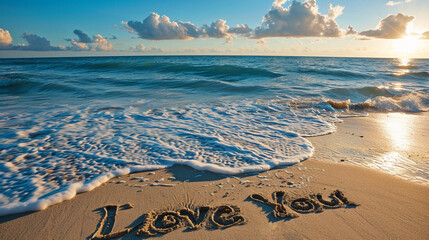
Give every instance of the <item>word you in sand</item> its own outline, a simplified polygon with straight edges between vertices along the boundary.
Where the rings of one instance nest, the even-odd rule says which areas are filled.
[[[322,212],[326,208],[335,209],[333,208],[348,207],[355,207],[360,205],[347,199],[343,192],[339,190],[335,190],[329,196],[330,200],[324,199],[322,195],[319,193],[311,195],[308,197],[302,197],[294,199],[288,196],[286,192],[282,191],[277,191],[273,192],[272,196],[273,200],[267,198],[260,194],[253,194],[249,196],[252,200],[266,204],[274,208],[273,213],[274,217],[279,218],[295,218],[299,216],[296,212],[301,213]]]
[[[154,236],[154,235],[163,234],[173,231],[183,226],[187,226],[187,229],[192,230],[200,229],[204,226],[207,228],[225,228],[246,223],[245,218],[240,214],[240,210],[237,206],[229,205],[224,205],[216,207],[204,206],[199,207],[194,210],[187,208],[183,208],[176,211],[151,211],[145,214],[144,215],[144,220],[136,224],[135,226],[112,233],[118,209],[120,210],[132,208],[132,204],[126,204],[121,206],[115,205],[109,205],[102,208],[104,215],[99,224],[95,232],[90,239],[110,239],[120,237],[126,235],[135,230],[137,235]]]

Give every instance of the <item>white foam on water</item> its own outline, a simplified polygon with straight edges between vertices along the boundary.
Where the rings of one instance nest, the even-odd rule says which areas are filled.
[[[15,116],[21,121],[34,123],[16,126],[0,136],[6,143],[0,145],[0,157],[6,160],[0,167],[0,186],[1,198],[0,215],[41,210],[49,206],[74,197],[77,193],[89,191],[114,177],[134,172],[163,168],[177,164],[183,164],[199,170],[210,171],[223,174],[234,174],[263,171],[279,166],[290,165],[303,161],[313,154],[313,145],[302,136],[317,136],[335,131],[332,114],[320,109],[295,109],[285,104],[275,103],[257,104],[250,101],[241,101],[210,105],[193,105],[180,108],[142,110],[130,107],[113,111],[95,110],[94,106],[81,109],[52,110],[36,116],[29,115]],[[0,120],[1,127],[10,122]]]
[[[395,97],[389,97],[379,96],[371,99],[367,99],[364,103],[375,110],[389,112],[401,111],[410,112],[419,112],[428,111],[429,109],[427,104],[429,103],[429,93],[423,93],[413,92],[415,93],[406,94],[401,96]]]
[[[135,172],[165,168],[166,166],[159,165],[157,166],[136,166],[122,169],[106,173],[101,175],[90,181],[86,183],[82,182],[73,183],[67,186],[62,188],[59,192],[53,194],[48,197],[44,198],[34,198],[30,200],[23,202],[17,202],[7,203],[0,206],[0,216],[19,213],[23,212],[34,211],[38,211],[43,210],[50,206],[73,198],[79,193],[90,191],[93,189],[110,180],[111,178]],[[0,197],[0,201],[6,202],[8,198],[1,194]]]

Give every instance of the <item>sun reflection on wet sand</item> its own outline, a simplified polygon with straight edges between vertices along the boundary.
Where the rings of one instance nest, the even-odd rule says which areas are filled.
[[[390,147],[383,149],[387,152],[382,153],[370,163],[367,163],[370,167],[384,171],[394,175],[405,176],[409,172],[416,168],[416,162],[410,158],[409,154],[415,151],[415,147],[420,144],[416,142],[415,131],[420,127],[416,125],[422,123],[417,121],[417,116],[404,113],[388,113],[386,117],[380,118],[378,121],[382,131],[389,143]]]
[[[393,145],[395,149],[404,151],[410,147],[410,130],[414,123],[414,119],[412,116],[402,113],[388,113],[388,115],[381,124],[384,131]]]
[[[415,163],[415,162],[409,159],[408,159],[399,153],[397,152],[387,152],[378,157],[377,161],[376,161],[371,164],[369,164],[370,167],[387,172],[394,175],[401,175],[406,172],[407,172],[407,169],[411,169],[410,167],[416,164]]]

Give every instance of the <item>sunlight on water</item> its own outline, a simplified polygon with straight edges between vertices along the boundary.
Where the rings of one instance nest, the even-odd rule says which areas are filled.
[[[335,132],[338,117],[366,116],[367,112],[421,112],[429,109],[429,90],[427,84],[429,59],[387,59],[280,57],[176,56],[160,57],[139,57],[11,59],[0,59],[0,214],[40,209],[69,198],[78,192],[87,191],[107,181],[111,177],[135,171],[164,168],[177,163],[224,174],[266,170],[277,166],[294,164],[312,155],[314,148],[307,138]],[[421,121],[421,115],[382,114],[376,130],[384,140],[380,147],[361,154],[356,154],[358,164],[415,180],[420,177],[422,182],[429,182],[429,165],[421,158],[428,155],[422,134],[429,131],[427,121]],[[333,109],[327,99],[341,103],[349,98],[357,112]]]
[[[377,162],[376,163],[375,162],[373,167],[377,169],[383,170],[392,174],[402,175],[405,170],[404,166],[407,166],[414,165],[413,161],[407,159],[397,152],[387,152],[379,157]]]
[[[400,76],[410,73],[410,70],[408,69],[401,69],[395,72],[394,73],[395,76]]]
[[[410,73],[410,68],[414,68],[413,67],[411,64],[411,60],[408,58],[399,58],[397,59],[398,63],[397,68],[399,69],[394,72],[395,77],[396,76],[402,76],[406,74]]]
[[[387,135],[390,136],[390,140],[395,147],[399,150],[407,150],[410,145],[410,133],[409,131],[414,123],[412,118],[408,115],[401,113],[389,113],[386,121],[382,123],[382,126]]]
[[[398,60],[400,64],[398,65],[401,66],[408,66],[410,61],[410,59],[408,58],[399,58]]]
[[[403,90],[403,84],[399,82],[395,82],[394,84],[393,82],[393,87],[392,88],[397,91],[399,91]]]

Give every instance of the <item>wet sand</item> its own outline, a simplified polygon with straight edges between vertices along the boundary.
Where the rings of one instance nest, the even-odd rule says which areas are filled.
[[[182,223],[177,229],[165,234],[158,234],[152,229],[156,236],[138,235],[137,229],[123,236],[122,239],[140,239],[161,236],[166,239],[345,239],[423,239],[429,237],[429,185],[415,183],[374,170],[352,164],[370,153],[381,158],[385,154],[393,152],[404,155],[417,162],[427,161],[428,151],[424,146],[429,146],[428,114],[411,115],[404,123],[414,122],[406,135],[408,148],[399,148],[383,127],[387,119],[399,116],[393,115],[372,114],[366,118],[350,118],[339,124],[336,133],[319,137],[309,138],[317,150],[314,156],[300,164],[286,168],[275,169],[257,174],[230,176],[198,171],[184,166],[176,166],[156,171],[137,173],[115,178],[90,192],[79,194],[73,199],[50,207],[42,211],[0,217],[0,239],[87,239],[94,236],[105,214],[103,207],[110,205],[117,206],[114,225],[101,228],[101,232],[116,232],[138,225],[139,229],[145,222],[146,214],[152,211],[157,214],[185,209],[197,210],[204,206],[209,207],[208,217],[203,220],[200,228],[191,230],[188,224],[181,219]],[[361,205],[355,206],[341,202],[338,208],[321,205],[318,212],[301,213],[289,204],[294,200],[321,193],[324,199],[331,200],[328,195],[337,189],[341,190],[348,199]],[[272,202],[277,202],[272,193],[281,191],[286,194],[284,205],[288,212],[296,214],[296,218],[275,217],[273,205],[253,200],[248,196],[257,194]],[[222,220],[222,216],[216,216],[215,211],[222,206],[233,206],[239,209],[237,213],[224,214],[225,223],[242,222],[228,227],[215,225],[210,216],[215,216],[215,222]],[[166,228],[175,220],[171,217],[166,217]]]

